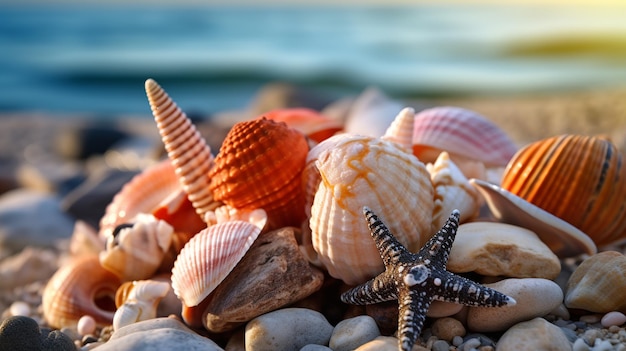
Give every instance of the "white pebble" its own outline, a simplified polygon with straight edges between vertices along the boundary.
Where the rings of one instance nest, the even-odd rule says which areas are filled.
[[[602,317],[601,322],[602,326],[605,327],[615,326],[619,326],[625,323],[626,323],[626,315],[623,313],[617,311],[613,311],[606,314]]]
[[[26,303],[21,301],[16,301],[11,304],[9,312],[10,312],[11,316],[30,316],[31,310],[30,306]]]
[[[612,351],[613,349],[613,345],[608,340],[604,340],[596,339],[596,341],[594,344],[593,350],[596,351]]]
[[[573,343],[573,351],[588,351],[591,349],[589,345],[587,345],[583,339],[579,338]]]
[[[79,334],[84,336],[85,335],[92,334],[95,332],[96,328],[96,322],[93,317],[92,317],[88,315],[83,315],[79,320],[77,324],[77,330]]]

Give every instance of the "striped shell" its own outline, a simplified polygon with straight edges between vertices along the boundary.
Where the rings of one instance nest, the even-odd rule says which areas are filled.
[[[306,108],[287,108],[272,111],[262,114],[268,119],[278,122],[284,122],[290,127],[299,131],[310,139],[318,143],[337,133],[343,129],[343,125],[338,121],[325,116],[314,110]]]
[[[412,147],[415,112],[413,108],[408,107],[401,110],[390,125],[381,139],[390,141],[396,143],[410,152]]]
[[[501,182],[503,188],[566,221],[587,234],[599,246],[611,243],[626,236],[626,169],[623,158],[618,149],[608,140],[596,137],[576,135],[561,135],[541,140],[527,145],[512,158],[506,169]]]
[[[42,304],[44,317],[50,326],[56,328],[75,327],[79,319],[85,315],[92,316],[99,325],[111,325],[115,310],[115,297],[116,291],[121,284],[119,278],[112,273],[104,269],[100,264],[97,256],[85,255],[75,259],[58,269],[48,282],[42,296]]]
[[[148,79],[145,83],[145,90],[160,134],[169,158],[176,170],[176,174],[182,186],[200,217],[204,218],[205,213],[220,205],[214,201],[209,186],[209,170],[213,164],[214,158],[208,145],[185,114],[159,85],[153,79]]]
[[[235,220],[216,224],[202,231],[192,238],[179,253],[172,270],[172,287],[175,293],[186,307],[196,306],[213,291],[232,270],[245,254],[262,230],[259,226],[246,221]]]
[[[314,197],[309,224],[312,244],[322,263],[331,275],[349,284],[360,284],[384,270],[383,264],[362,214],[363,205],[370,207],[387,223],[398,240],[412,250],[417,250],[431,235],[431,221],[434,204],[433,200],[434,192],[426,167],[410,153],[403,151],[393,143],[369,137],[344,134],[332,137],[315,147],[325,148],[325,142],[334,146],[320,153],[316,163],[321,179]]]
[[[432,162],[441,151],[447,151],[455,162],[460,163],[459,158],[479,161],[490,167],[505,166],[509,160],[516,152],[517,148],[510,138],[496,125],[484,117],[470,110],[461,108],[444,106],[427,109],[416,114],[414,122],[413,145],[413,153],[424,162]]]
[[[237,209],[251,209],[262,208],[267,212],[270,227],[277,228],[293,225],[298,227],[304,219],[304,197],[301,184],[301,175],[308,151],[308,144],[303,134],[283,124],[262,117],[256,119],[235,124],[226,137],[215,160],[215,165],[210,171],[210,187],[215,199]]]

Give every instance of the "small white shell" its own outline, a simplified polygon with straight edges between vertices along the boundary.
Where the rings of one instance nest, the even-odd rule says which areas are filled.
[[[118,290],[116,296],[116,306],[121,302],[113,317],[113,327],[115,331],[124,326],[141,321],[151,319],[156,317],[157,307],[161,299],[166,296],[170,288],[168,283],[152,280],[125,282]]]
[[[412,148],[415,111],[413,108],[407,107],[400,111],[400,112],[395,118],[385,133],[380,139],[390,141],[396,143],[409,152],[411,152]]]
[[[256,225],[246,221],[235,220],[216,224],[198,233],[187,243],[178,256],[172,270],[172,286],[176,295],[188,307],[196,306],[214,290],[232,270],[245,254],[262,230]]]

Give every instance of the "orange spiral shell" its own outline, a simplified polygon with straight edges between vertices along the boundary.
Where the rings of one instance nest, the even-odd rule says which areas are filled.
[[[620,151],[608,140],[603,138],[577,135],[561,135],[538,141],[528,145],[516,153],[507,166],[501,182],[502,187],[570,223],[591,237],[598,246],[610,243],[626,236],[626,171]]]

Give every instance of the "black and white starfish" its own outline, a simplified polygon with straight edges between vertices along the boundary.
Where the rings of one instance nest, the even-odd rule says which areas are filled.
[[[410,351],[421,333],[428,309],[433,300],[442,300],[466,305],[495,307],[515,304],[515,300],[508,296],[452,273],[445,269],[459,223],[460,214],[458,210],[454,210],[444,226],[415,254],[403,246],[391,233],[384,223],[368,208],[364,207],[363,211],[385,267],[385,271],[376,277],[342,294],[340,299],[346,303],[361,305],[377,303],[397,299],[399,304],[398,328],[399,350]]]

